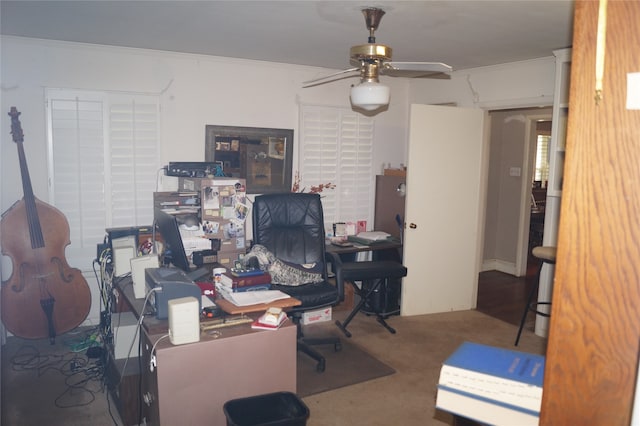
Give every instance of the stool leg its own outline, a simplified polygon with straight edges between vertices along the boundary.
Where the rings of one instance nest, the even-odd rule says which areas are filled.
[[[336,326],[348,337],[351,337],[352,335],[346,328],[351,321],[354,317],[359,311],[362,307],[366,301],[366,298],[362,297],[361,293],[353,281],[352,284],[357,293],[361,296],[360,300],[350,313],[343,324],[338,320],[335,321]]]
[[[396,330],[390,326],[388,324],[382,315],[378,314],[377,317],[377,321],[391,333],[394,334],[396,333]]]
[[[541,262],[539,267],[534,285],[528,297],[521,320],[519,328],[516,339],[514,345],[517,346],[528,314],[532,305],[533,299],[537,294],[539,286],[539,282],[542,268],[545,262]]]
[[[377,321],[391,333],[394,334],[396,333],[396,330],[390,326],[389,326],[384,317],[381,313],[377,312],[376,314],[377,318]],[[384,280],[384,284],[383,288],[387,288],[389,284],[389,278],[385,278]]]
[[[351,337],[351,333],[346,330],[346,328],[355,315],[358,313],[369,297],[380,285],[380,281],[378,281],[366,294],[362,294],[362,290],[361,292],[353,282],[354,288],[361,297],[360,301],[354,308],[343,323],[337,320],[335,322],[336,326],[348,337]]]

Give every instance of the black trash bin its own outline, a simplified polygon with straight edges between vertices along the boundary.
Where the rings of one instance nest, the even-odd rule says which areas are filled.
[[[227,426],[305,426],[309,415],[309,408],[294,393],[288,392],[277,392],[266,394],[243,398],[236,399],[228,401],[224,404],[223,408],[227,421]]]

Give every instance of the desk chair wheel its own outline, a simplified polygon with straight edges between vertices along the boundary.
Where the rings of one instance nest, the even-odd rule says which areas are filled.
[[[316,366],[316,370],[318,373],[322,373],[325,371],[326,361],[323,357],[318,362]],[[334,351],[337,352],[341,351],[342,347],[342,346],[341,342],[337,341],[339,342],[334,343]]]

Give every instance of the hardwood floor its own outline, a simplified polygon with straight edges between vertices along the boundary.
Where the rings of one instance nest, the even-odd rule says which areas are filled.
[[[537,271],[539,264],[535,259],[530,259],[527,268],[527,273],[526,277],[517,277],[498,271],[488,271],[480,273],[478,287],[477,310],[481,312],[509,323],[519,326],[525,305],[529,294],[537,276]],[[535,319],[534,313],[529,311],[525,325],[526,329],[533,330]]]

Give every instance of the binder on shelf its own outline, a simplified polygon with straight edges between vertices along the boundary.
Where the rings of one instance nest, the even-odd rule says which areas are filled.
[[[542,394],[544,368],[545,360],[544,356],[468,342],[464,342],[445,362],[441,370],[436,401],[437,408],[480,421],[492,424],[512,424],[533,425],[538,423]]]

